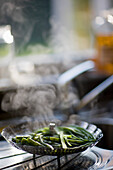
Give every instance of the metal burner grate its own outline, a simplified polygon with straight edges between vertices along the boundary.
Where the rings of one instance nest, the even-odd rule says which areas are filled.
[[[24,152],[13,147],[11,145],[4,141],[1,141],[0,144],[1,144],[0,155],[0,170],[6,169],[10,170],[21,170],[19,169],[26,170],[33,170],[37,169],[42,170],[54,170],[58,169],[66,170],[70,169],[77,170],[77,169],[81,170],[85,170],[95,166],[100,166],[102,162],[102,157],[96,151],[90,150],[81,154],[81,155],[76,156],[78,155],[73,154],[66,156],[59,157],[55,156],[47,156],[34,155]]]

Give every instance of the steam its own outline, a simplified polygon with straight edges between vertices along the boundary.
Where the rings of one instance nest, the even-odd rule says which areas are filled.
[[[61,63],[59,64],[54,64],[50,64],[36,65],[34,71],[36,73],[36,77],[35,78],[37,82],[37,84],[33,83],[33,75],[31,74],[32,79],[31,80],[31,86],[30,84],[26,84],[25,86],[24,82],[26,81],[25,77],[23,80],[21,77],[15,76],[18,81],[20,82],[21,86],[15,90],[6,93],[4,96],[1,104],[2,110],[13,113],[13,115],[21,116],[25,115],[32,116],[36,116],[40,117],[44,119],[52,118],[54,117],[53,110],[56,109],[61,111],[69,109],[72,105],[78,102],[78,97],[77,90],[72,86],[71,82],[63,86],[58,85],[56,77],[65,69],[66,69]],[[20,74],[25,74],[26,69],[26,65],[24,62],[21,66],[23,67],[18,67],[18,69],[23,72]],[[14,74],[17,72],[13,69],[12,72]],[[29,74],[26,74],[27,78]]]
[[[54,109],[58,110],[62,112],[66,110],[68,110],[69,111],[72,105],[78,102],[78,97],[76,93],[72,87],[70,85],[68,88],[68,86],[61,88],[51,84],[41,84],[37,86],[27,87],[29,86],[19,88],[14,91],[7,92],[4,96],[2,100],[1,105],[2,110],[3,110],[10,113],[16,117],[21,116],[21,117],[26,116],[31,117],[38,118],[38,120],[45,122],[56,121],[57,120],[54,114]]]
[[[54,49],[55,52],[60,53],[70,53],[74,51],[75,51],[75,47],[77,47],[77,42],[74,31],[73,29],[68,29],[64,26],[59,23],[60,22],[54,21],[53,17],[51,20],[52,29],[51,30],[51,35],[50,40],[51,38],[50,44]],[[66,59],[66,56],[65,57]]]
[[[25,87],[17,89],[15,92],[10,92],[6,93],[6,94],[3,99],[1,105],[2,109],[7,112],[11,112],[14,114],[21,115],[21,116],[23,115],[39,117],[39,119],[47,120],[51,120],[51,121],[55,119],[54,115],[53,114],[53,109],[55,106],[57,98],[56,91],[55,87],[52,85],[40,85],[36,87]]]

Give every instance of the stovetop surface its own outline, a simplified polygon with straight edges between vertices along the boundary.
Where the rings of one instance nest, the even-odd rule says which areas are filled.
[[[0,141],[0,169],[4,169],[19,170],[24,169],[22,170],[33,169],[37,169],[52,170],[59,169],[58,165],[58,161],[56,156],[44,156],[36,155],[35,159],[34,160],[33,155],[22,151],[15,148],[5,141]],[[99,148],[100,147],[94,147],[90,149],[89,149],[86,151],[77,156],[77,155],[74,154],[61,157],[60,160],[60,168],[63,170],[73,169],[74,170],[96,170],[105,169],[105,170],[109,169],[113,169],[113,151],[108,150]]]

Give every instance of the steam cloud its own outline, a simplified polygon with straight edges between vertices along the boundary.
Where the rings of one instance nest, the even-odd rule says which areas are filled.
[[[22,116],[23,115],[34,116],[38,116],[40,120],[41,119],[46,120],[51,120],[55,119],[54,114],[53,116],[53,111],[52,111],[55,106],[57,98],[56,91],[55,87],[52,85],[40,85],[36,87],[26,87],[17,89],[15,92],[10,92],[6,93],[6,94],[3,99],[1,105],[2,109],[7,112],[12,112],[14,115],[14,113],[18,115],[18,114]]]
[[[9,112],[16,116],[24,116],[26,115],[30,117],[38,117],[38,119],[45,121],[56,121],[56,119],[53,112],[54,109],[62,110],[69,109],[72,105],[72,104],[77,102],[78,100],[77,95],[74,93],[73,88],[62,88],[60,89],[56,87],[58,86],[47,84],[41,84],[36,87],[22,87],[12,92],[11,91],[6,93],[3,98],[1,105],[2,110]]]

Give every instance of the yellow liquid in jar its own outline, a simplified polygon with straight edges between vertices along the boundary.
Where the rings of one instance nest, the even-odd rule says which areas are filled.
[[[97,53],[95,59],[96,66],[98,70],[104,73],[109,74],[113,74],[113,34],[109,34],[111,35],[97,35],[96,38],[96,47]]]

